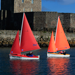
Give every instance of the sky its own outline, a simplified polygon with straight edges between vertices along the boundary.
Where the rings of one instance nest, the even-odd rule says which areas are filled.
[[[54,12],[65,13],[75,13],[75,0],[42,0],[42,11]]]
[[[1,0],[0,1],[0,11],[1,9]]]
[[[42,11],[52,12],[65,13],[75,13],[75,7],[74,9],[75,5],[75,0],[42,0]],[[0,1],[0,11],[1,9],[1,0]]]

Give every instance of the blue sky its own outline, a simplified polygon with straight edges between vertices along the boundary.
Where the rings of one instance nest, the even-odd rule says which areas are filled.
[[[75,13],[75,0],[42,0],[42,11],[56,12],[63,13]]]
[[[65,13],[75,13],[75,7],[74,9],[75,5],[75,0],[42,0],[42,11],[54,12]],[[1,8],[1,0],[0,1],[0,10]]]
[[[1,0],[0,1],[0,10],[1,8]]]

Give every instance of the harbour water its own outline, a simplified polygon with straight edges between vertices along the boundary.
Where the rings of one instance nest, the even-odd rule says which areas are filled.
[[[47,58],[47,48],[42,48],[42,49],[38,51],[36,51],[32,52],[36,55],[40,55],[40,60],[10,60],[9,57],[10,49],[12,48],[0,48],[0,75],[75,75],[75,48],[72,48],[66,51],[68,53],[71,55],[69,58]]]

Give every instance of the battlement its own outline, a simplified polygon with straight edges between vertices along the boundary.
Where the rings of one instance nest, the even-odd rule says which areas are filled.
[[[36,31],[40,31],[44,30],[47,31],[45,30],[49,31],[53,31],[51,30],[55,31],[57,23],[58,16],[60,16],[60,18],[62,25],[64,29],[64,31],[66,31],[75,32],[75,14],[71,13],[64,13],[50,12],[25,12],[27,18],[29,23],[32,30]],[[5,30],[3,29],[8,30],[20,30],[21,28],[23,13],[24,12],[18,13],[12,13],[11,11],[5,10],[1,10],[0,13],[1,14],[0,17],[1,17],[0,20],[0,30]]]

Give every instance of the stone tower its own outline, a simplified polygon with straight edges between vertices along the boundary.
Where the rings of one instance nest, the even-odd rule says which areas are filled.
[[[14,13],[25,12],[32,12],[41,11],[41,0],[1,0],[1,10],[9,10]]]

